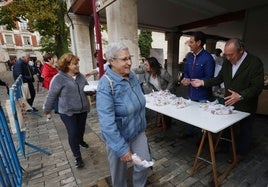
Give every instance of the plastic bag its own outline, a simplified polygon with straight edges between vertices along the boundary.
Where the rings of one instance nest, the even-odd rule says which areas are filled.
[[[132,156],[132,160],[134,164],[147,168],[153,166],[154,162],[152,161],[142,160],[135,152]]]

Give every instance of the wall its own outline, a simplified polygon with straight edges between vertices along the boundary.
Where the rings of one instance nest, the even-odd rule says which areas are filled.
[[[268,47],[267,42],[268,44],[268,18],[267,14],[268,10],[268,6],[264,6],[266,7],[260,7],[253,9],[249,10],[245,29],[244,38],[246,49],[251,53],[257,56],[261,59],[264,64],[264,68],[266,73],[268,73]]]
[[[152,48],[161,49],[163,49],[163,56],[164,54],[163,58],[166,59],[167,59],[167,41],[165,41],[165,34],[163,33],[156,32],[152,32],[152,37],[153,41],[152,44]]]

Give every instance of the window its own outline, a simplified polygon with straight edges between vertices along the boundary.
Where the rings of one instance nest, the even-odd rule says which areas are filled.
[[[14,44],[12,35],[8,34],[5,34],[5,43],[8,44]]]
[[[29,36],[23,36],[23,44],[26,45],[31,45],[31,41]]]
[[[19,26],[20,30],[27,30],[28,29],[28,25],[26,21],[21,21],[20,23],[19,21]]]

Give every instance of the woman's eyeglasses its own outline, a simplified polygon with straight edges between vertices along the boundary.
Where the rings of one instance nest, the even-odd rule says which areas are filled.
[[[131,59],[133,56],[132,54],[131,56],[123,58],[115,57],[112,59],[117,59],[125,62],[133,60]]]

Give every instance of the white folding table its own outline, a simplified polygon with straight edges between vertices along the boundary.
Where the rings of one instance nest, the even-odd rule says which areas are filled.
[[[200,145],[197,152],[192,170],[192,174],[194,174],[200,166],[199,160],[205,160],[199,157],[202,151],[204,142],[206,135],[208,135],[209,147],[210,151],[211,163],[213,171],[213,175],[215,186],[219,186],[227,175],[229,174],[232,169],[237,163],[236,151],[235,146],[234,133],[232,125],[238,122],[251,114],[238,111],[234,111],[234,113],[226,115],[216,115],[204,110],[200,105],[200,103],[192,101],[190,105],[184,108],[179,108],[174,105],[169,104],[162,106],[158,106],[153,103],[153,98],[147,95],[146,96],[146,108],[171,117],[178,120],[185,122],[189,124],[203,129],[203,134]],[[229,127],[230,127],[232,145],[233,157],[233,161],[230,167],[226,169],[226,171],[220,176],[218,176],[215,157],[215,149],[212,137],[212,133],[216,133],[220,132]],[[218,140],[216,144],[217,147]]]
[[[94,97],[94,94],[91,94],[95,92],[96,92],[98,84],[99,81],[97,80],[93,81],[88,81],[88,85],[85,86],[84,89],[85,92],[92,92],[90,95],[89,93],[88,97],[90,104],[91,105],[95,104],[96,101]]]

